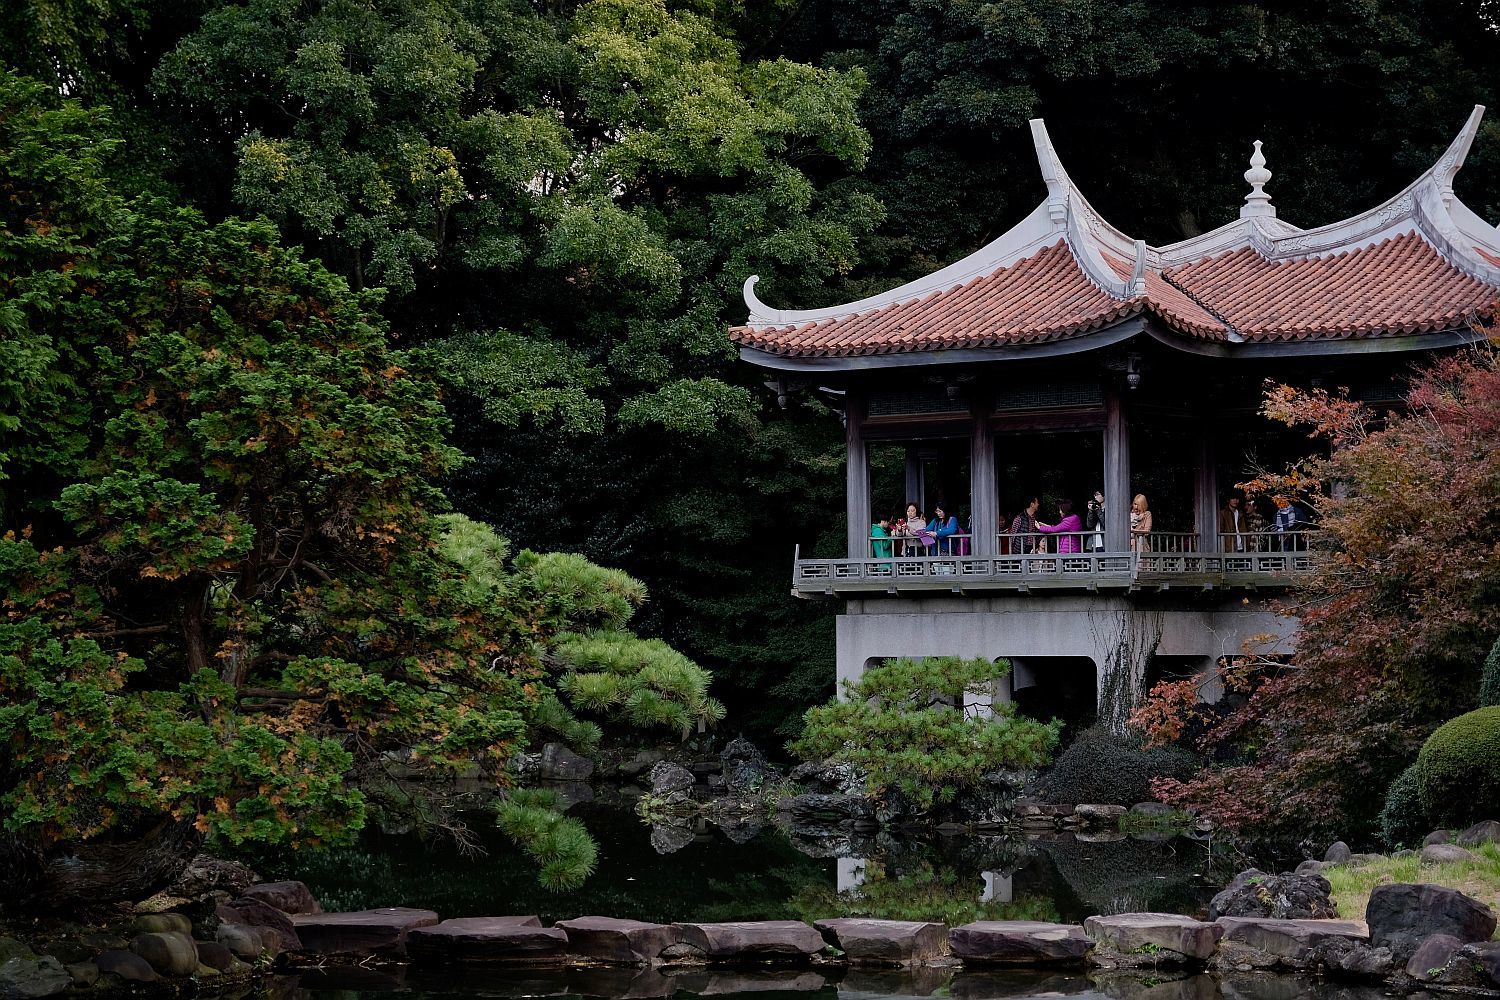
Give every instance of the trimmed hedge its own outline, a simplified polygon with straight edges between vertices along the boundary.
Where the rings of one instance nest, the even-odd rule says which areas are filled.
[[[1491,707],[1500,706],[1500,638],[1497,638],[1485,660],[1481,674],[1479,704],[1483,707]]]
[[[1433,826],[1427,819],[1427,813],[1421,802],[1417,765],[1413,763],[1402,772],[1392,783],[1387,792],[1384,806],[1379,817],[1382,839],[1389,848],[1394,849],[1419,845]]]
[[[1042,782],[1040,792],[1050,802],[1077,804],[1084,803],[1129,805],[1155,799],[1150,786],[1153,778],[1164,777],[1186,780],[1201,768],[1200,759],[1187,751],[1170,747],[1144,750],[1138,737],[1115,735],[1105,728],[1096,726],[1083,731],[1058,758],[1054,767]]]
[[[1490,706],[1454,718],[1437,729],[1421,748],[1416,765],[1421,803],[1431,821],[1443,826],[1460,827],[1500,814],[1500,706]]]

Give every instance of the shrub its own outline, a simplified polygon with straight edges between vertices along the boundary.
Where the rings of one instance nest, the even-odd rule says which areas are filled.
[[[1139,736],[1113,734],[1103,727],[1095,726],[1083,731],[1061,755],[1041,786],[1042,796],[1053,802],[1131,805],[1153,799],[1152,782],[1155,778],[1188,779],[1200,769],[1200,762],[1193,754],[1175,747],[1144,749]]]
[[[1500,706],[1500,636],[1496,640],[1487,656],[1482,669],[1481,677],[1479,703],[1481,707],[1489,707]]]
[[[969,692],[991,684],[1009,674],[1009,662],[940,657],[923,659],[896,659],[870,669],[856,682],[846,682],[846,700],[808,709],[803,735],[788,746],[793,754],[806,760],[831,760],[854,765],[868,776],[868,790],[875,795],[894,788],[923,808],[952,801],[960,791],[980,785],[984,774],[1001,769],[1032,769],[1046,764],[1056,746],[1061,722],[1044,723],[1015,716],[1014,704],[995,703],[992,718],[980,718],[951,707]]]
[[[1421,800],[1417,764],[1413,763],[1393,781],[1386,794],[1385,803],[1379,818],[1382,838],[1386,845],[1392,849],[1416,845],[1432,828]]]
[[[1459,716],[1439,727],[1424,743],[1417,760],[1419,790],[1422,806],[1433,821],[1443,826],[1462,826],[1500,814],[1500,706],[1490,706]]]

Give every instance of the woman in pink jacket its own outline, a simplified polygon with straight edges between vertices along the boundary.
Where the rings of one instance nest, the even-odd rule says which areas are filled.
[[[1083,529],[1081,520],[1077,514],[1073,513],[1073,502],[1065,499],[1058,502],[1059,519],[1056,524],[1049,525],[1038,522],[1035,527],[1038,531],[1048,534],[1060,534],[1057,549],[1059,554],[1077,553],[1081,551],[1079,534]]]

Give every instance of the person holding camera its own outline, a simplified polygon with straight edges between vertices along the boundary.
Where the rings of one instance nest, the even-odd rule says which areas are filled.
[[[1105,495],[1097,489],[1087,504],[1085,520],[1085,530],[1090,533],[1086,539],[1086,551],[1101,552],[1105,550],[1106,513]]]

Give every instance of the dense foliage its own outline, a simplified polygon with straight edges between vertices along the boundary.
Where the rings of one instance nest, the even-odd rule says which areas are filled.
[[[1187,780],[1198,771],[1201,762],[1191,753],[1176,747],[1143,747],[1141,737],[1135,734],[1116,735],[1100,725],[1082,731],[1059,756],[1043,782],[1041,791],[1048,801],[1063,803],[1103,803],[1129,806],[1153,799],[1152,781],[1161,778]]]
[[[1479,701],[1480,707],[1500,706],[1500,638],[1498,638],[1486,657],[1481,675]]]
[[[511,757],[549,716],[548,646],[591,627],[621,628],[645,595],[637,581],[579,559],[522,554],[507,574],[502,541],[471,522],[465,546],[445,545],[436,480],[456,466],[445,414],[424,356],[395,350],[373,299],[281,242],[266,222],[219,221],[120,188],[109,176],[120,147],[107,116],[51,97],[35,83],[0,73],[0,227],[6,234],[0,389],[0,487],[5,533],[0,540],[0,829],[0,850],[17,872],[13,903],[111,899],[121,887],[68,860],[92,847],[152,837],[184,852],[204,837],[297,846],[346,841],[361,827],[370,798],[399,809],[412,795],[397,772],[442,776],[476,768],[503,784]],[[719,713],[706,699],[666,719],[674,727]],[[706,687],[707,675],[677,656],[671,681]]]
[[[899,793],[922,808],[951,801],[959,792],[979,786],[984,775],[1000,769],[1031,770],[1046,764],[1057,744],[1061,721],[1041,722],[1017,716],[1012,703],[996,703],[990,718],[972,709],[960,709],[967,692],[985,690],[1009,674],[1009,662],[939,657],[920,659],[896,659],[868,668],[858,680],[846,682],[843,700],[809,709],[801,736],[788,746],[794,755],[807,760],[831,760],[850,764],[866,775],[870,794]]]
[[[1426,815],[1438,824],[1460,828],[1500,813],[1500,707],[1486,707],[1454,718],[1436,729],[1423,745],[1415,766],[1420,799]]]
[[[1288,423],[1311,425],[1331,453],[1289,473],[1299,486],[1326,485],[1315,497],[1326,553],[1289,606],[1300,619],[1298,647],[1291,661],[1250,659],[1238,664],[1229,679],[1251,696],[1207,736],[1210,743],[1244,750],[1243,764],[1207,770],[1193,781],[1158,783],[1167,800],[1205,811],[1226,827],[1300,837],[1310,832],[1354,836],[1373,827],[1380,801],[1369,789],[1389,786],[1436,724],[1475,707],[1481,667],[1500,627],[1493,614],[1500,592],[1500,436],[1500,362],[1478,350],[1436,361],[1412,382],[1405,412],[1382,417],[1357,404],[1328,393],[1273,389],[1265,413]]]
[[[1425,836],[1433,829],[1421,799],[1417,767],[1415,763],[1403,770],[1386,791],[1385,801],[1379,816],[1379,828],[1382,841],[1391,849],[1412,847],[1420,844]]]

